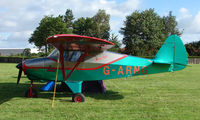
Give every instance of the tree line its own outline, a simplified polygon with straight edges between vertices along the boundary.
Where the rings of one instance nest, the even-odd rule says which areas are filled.
[[[125,48],[121,52],[121,44],[118,38],[118,36],[111,32],[110,27],[110,15],[104,10],[99,10],[94,16],[90,17],[82,17],[75,20],[72,10],[67,9],[64,15],[60,15],[56,17],[52,16],[46,16],[40,21],[39,26],[35,29],[33,33],[29,39],[29,42],[32,43],[40,49],[45,48],[45,54],[52,50],[52,46],[46,43],[46,38],[53,35],[58,34],[75,34],[88,36],[95,37],[107,40],[112,42],[116,44],[110,51],[120,52],[132,55],[139,56],[153,56],[159,49],[164,41],[168,36],[172,34],[176,34],[180,36],[183,33],[177,27],[177,21],[170,10],[169,15],[161,17],[151,8],[143,11],[135,11],[126,17],[124,23],[119,32],[123,35],[122,43],[124,44]]]
[[[200,40],[198,41],[185,44],[185,46],[189,56],[200,56]]]

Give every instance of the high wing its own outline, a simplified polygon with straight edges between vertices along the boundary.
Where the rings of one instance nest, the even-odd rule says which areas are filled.
[[[114,43],[101,39],[93,37],[83,36],[71,34],[59,34],[47,38],[47,43],[49,43],[56,47],[57,49],[61,49],[61,47],[62,47],[64,51],[72,51],[76,50],[81,51],[86,51],[84,50],[89,49],[89,54],[90,52],[90,51],[95,52],[101,52],[110,48],[113,47]]]
[[[114,43],[101,39],[93,37],[84,36],[69,34],[59,34],[57,35],[52,36],[48,38],[47,39],[47,43],[49,43],[56,47],[59,50],[60,54],[60,60],[62,69],[63,79],[63,80],[67,80],[71,75],[73,72],[85,58],[87,56],[94,56],[101,52],[110,48],[114,45]],[[65,73],[64,62],[64,51],[81,51],[83,52],[79,59],[78,59],[76,63],[72,68],[72,69],[69,74],[67,74]]]

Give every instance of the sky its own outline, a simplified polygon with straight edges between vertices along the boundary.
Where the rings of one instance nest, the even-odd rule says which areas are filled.
[[[59,14],[63,15],[67,9],[72,9],[75,19],[82,17],[91,17],[96,14],[99,9],[104,9],[111,16],[110,20],[111,32],[119,36],[119,40],[122,40],[123,36],[119,32],[120,28],[123,27],[123,23],[127,15],[129,15],[136,10],[142,11],[150,8],[154,8],[155,12],[161,16],[167,16],[170,10],[174,14],[178,23],[178,27],[183,33],[181,37],[184,43],[187,43],[200,40],[200,1],[198,0],[181,0],[1,0],[0,3],[0,48],[34,48],[34,45],[29,43],[28,40],[33,32],[38,26],[41,19],[46,15],[51,15],[58,16]]]

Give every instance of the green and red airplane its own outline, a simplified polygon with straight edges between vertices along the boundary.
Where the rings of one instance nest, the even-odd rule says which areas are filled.
[[[72,101],[77,102],[84,102],[85,98],[81,91],[82,82],[85,81],[104,80],[117,78],[158,73],[176,71],[184,69],[187,65],[188,61],[187,54],[186,50],[182,41],[177,35],[172,35],[167,38],[160,49],[156,55],[153,59],[149,59],[132,56],[116,53],[105,51],[110,48],[114,45],[113,43],[105,40],[93,37],[84,36],[69,34],[59,34],[47,38],[47,43],[52,44],[56,48],[48,57],[24,60],[23,62],[18,64],[17,67],[19,70],[17,84],[19,83],[22,72],[31,80],[31,86],[27,93],[26,91],[28,97],[34,97],[33,81],[43,80],[44,81],[54,81],[56,78],[56,72],[58,67],[57,81],[66,83],[66,84],[71,90],[73,92]]]

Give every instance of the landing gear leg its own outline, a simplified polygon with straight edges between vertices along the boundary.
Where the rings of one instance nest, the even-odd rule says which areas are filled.
[[[70,88],[73,94],[72,99],[73,102],[84,102],[85,100],[85,96],[81,93],[82,81],[78,81],[74,82],[65,81],[66,85]]]
[[[37,96],[37,92],[34,88],[33,80],[31,80],[31,85],[29,89],[27,91],[26,89],[25,96],[25,97],[32,98],[36,98]]]

